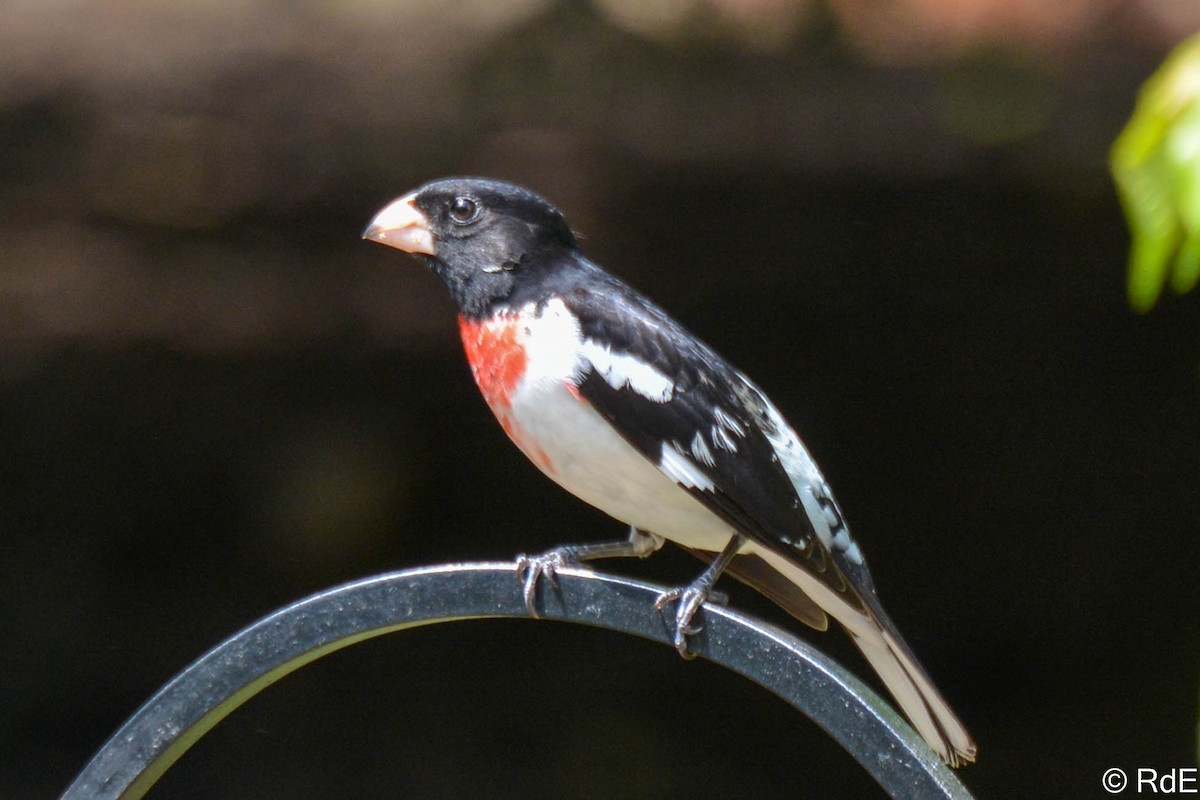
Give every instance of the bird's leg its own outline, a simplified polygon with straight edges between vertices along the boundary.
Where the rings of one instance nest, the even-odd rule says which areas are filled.
[[[541,616],[535,605],[537,584],[542,576],[557,589],[557,570],[564,567],[577,566],[582,562],[605,558],[626,557],[644,557],[661,548],[664,542],[663,537],[631,526],[628,538],[608,542],[561,546],[535,556],[519,555],[516,560],[517,578],[523,582],[523,594],[525,606],[530,615],[537,619]]]
[[[692,625],[692,619],[706,601],[714,594],[713,587],[718,578],[745,543],[744,537],[736,533],[721,552],[700,575],[697,579],[687,586],[662,593],[655,602],[655,608],[661,611],[664,606],[673,601],[678,601],[675,613],[675,629],[672,643],[683,658],[694,658],[695,654],[688,649],[687,637],[700,631],[701,627]]]

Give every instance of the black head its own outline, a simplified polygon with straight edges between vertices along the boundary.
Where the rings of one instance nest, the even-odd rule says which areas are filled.
[[[577,241],[562,214],[543,198],[516,185],[480,178],[452,178],[433,181],[391,203],[376,215],[362,236],[429,259],[435,272],[442,278],[462,311],[469,316],[480,316],[510,296],[521,272],[537,272],[576,247]]]

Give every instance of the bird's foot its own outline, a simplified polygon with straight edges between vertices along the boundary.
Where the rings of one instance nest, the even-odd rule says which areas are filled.
[[[688,637],[697,634],[702,630],[702,626],[692,624],[692,620],[705,602],[711,601],[722,604],[727,603],[727,597],[724,593],[713,590],[711,585],[701,579],[683,588],[669,590],[659,595],[654,604],[655,609],[661,612],[666,605],[677,601],[675,612],[675,625],[672,644],[684,659],[694,659],[697,655],[688,648]]]
[[[537,585],[542,577],[554,588],[558,588],[557,571],[562,568],[579,566],[580,560],[574,548],[568,547],[559,547],[535,556],[519,555],[516,560],[516,572],[518,580],[523,583],[523,599],[527,611],[534,619],[542,616],[536,606]]]

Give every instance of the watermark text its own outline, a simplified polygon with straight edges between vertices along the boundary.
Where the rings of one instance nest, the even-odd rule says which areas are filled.
[[[1165,769],[1142,767],[1127,769],[1113,767],[1106,770],[1101,777],[1102,787],[1110,794],[1166,795],[1193,794],[1200,794],[1200,769],[1193,767],[1181,767]]]

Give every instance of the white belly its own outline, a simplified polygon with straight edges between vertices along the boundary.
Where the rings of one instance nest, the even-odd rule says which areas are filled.
[[[682,545],[708,551],[721,551],[734,531],[644,457],[588,405],[575,396],[561,380],[548,379],[537,382],[525,381],[514,394],[511,415],[514,441],[554,481],[584,501],[627,524],[657,534]]]

